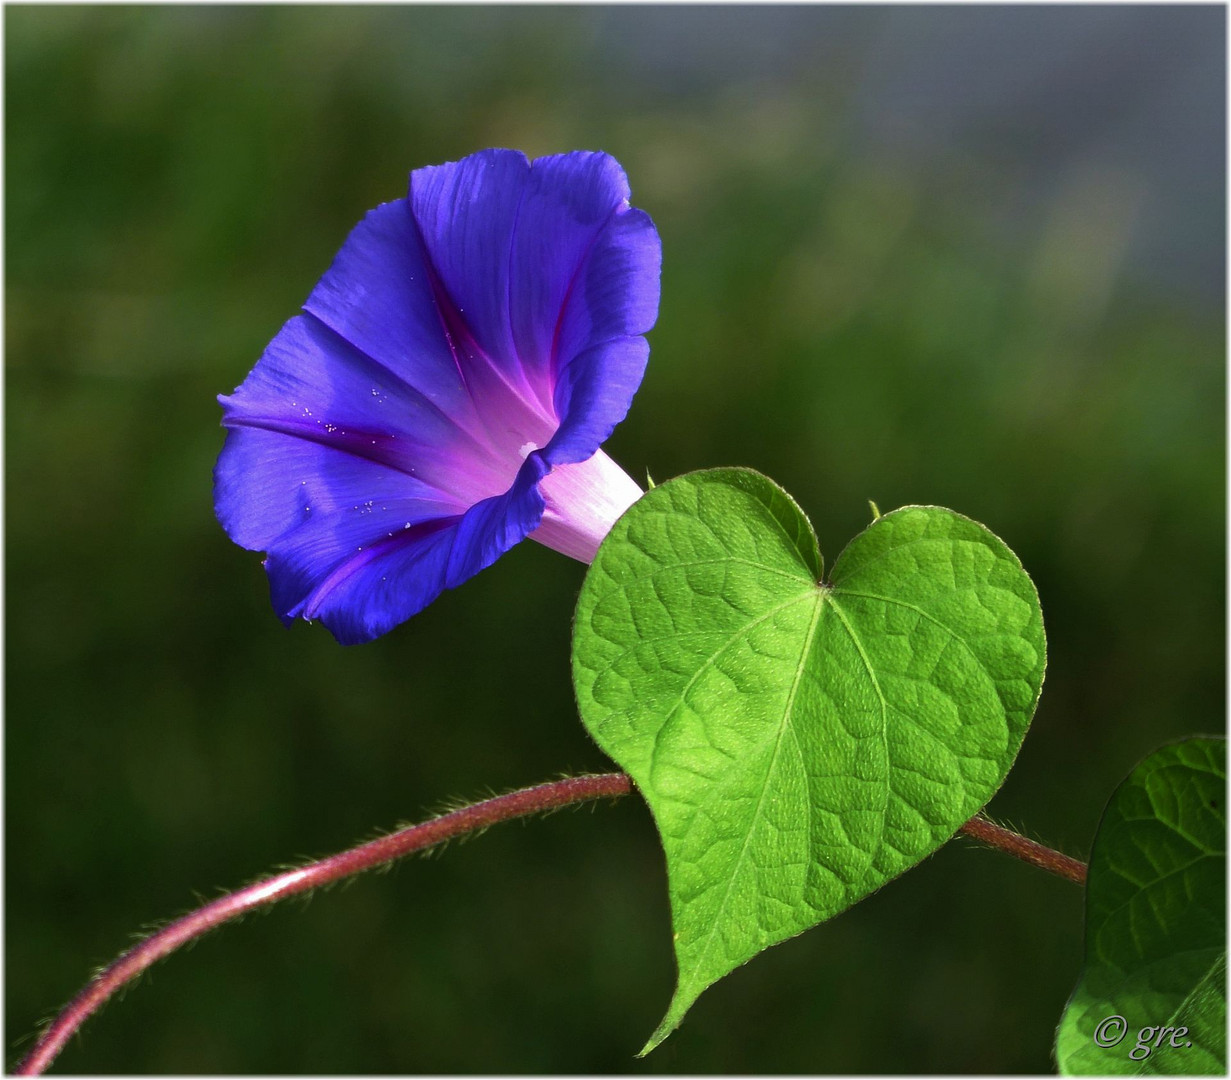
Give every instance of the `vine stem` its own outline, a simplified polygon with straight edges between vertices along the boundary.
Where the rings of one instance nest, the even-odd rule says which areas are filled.
[[[371,869],[500,822],[604,798],[614,798],[631,793],[631,779],[621,772],[573,777],[534,786],[484,800],[295,869],[272,876],[220,897],[177,919],[148,936],[97,973],[41,1034],[32,1050],[13,1073],[19,1076],[38,1076],[45,1071],[85,1021],[117,991],[162,958],[213,929],[249,911]],[[1086,879],[1086,865],[976,815],[958,831],[982,843],[1081,885]]]
[[[595,799],[625,795],[632,789],[628,776],[619,773],[567,778],[494,797],[403,829],[307,865],[269,877],[225,895],[181,917],[151,934],[97,973],[42,1034],[31,1051],[15,1071],[15,1075],[35,1076],[43,1073],[85,1021],[120,988],[173,951],[222,924],[252,910],[371,869],[500,822]]]

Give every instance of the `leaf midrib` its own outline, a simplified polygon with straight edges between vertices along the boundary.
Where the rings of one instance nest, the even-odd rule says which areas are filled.
[[[774,750],[769,762],[756,807],[752,815],[740,853],[729,876],[717,914],[712,922],[700,954],[693,967],[694,973],[703,967],[704,961],[708,959],[717,928],[721,923],[735,881],[740,875],[740,870],[747,855],[749,843],[756,824],[761,815],[765,797],[781,750],[784,735],[788,730],[792,731],[791,717],[798,689],[815,636],[826,597],[825,591],[816,590],[814,597],[815,608],[807,631],[804,636],[804,642],[778,730]],[[696,982],[695,976],[690,981],[690,986]]]
[[[750,622],[745,623],[729,637],[718,649],[711,653],[690,677],[654,734],[654,740],[648,755],[651,770],[653,760],[658,753],[661,739],[687,698],[689,692],[703,674],[715,665],[716,660],[755,627],[767,621],[775,615],[792,606],[806,600],[819,599],[821,594],[809,582],[809,589],[777,605]]]
[[[1225,977],[1226,963],[1226,952],[1224,951],[1215,958],[1205,973],[1193,986],[1174,1010],[1163,1027],[1172,1026],[1175,1021],[1183,1016],[1187,1007],[1195,998],[1199,990],[1207,983],[1213,981],[1220,968]],[[1147,1058],[1139,1065],[1135,1075],[1145,1075],[1144,1065]]]
[[[888,703],[862,641],[834,598],[832,589],[820,589],[817,594],[815,611],[806,634],[776,740],[774,752],[770,759],[761,788],[756,809],[751,818],[740,853],[728,878],[722,901],[700,953],[693,966],[694,973],[702,968],[709,957],[717,927],[721,923],[734,882],[738,877],[757,821],[781,750],[783,735],[789,730],[793,733],[791,719],[796,694],[820,624],[820,615],[827,601],[842,625],[859,655],[880,704],[881,712],[880,732],[882,751],[888,762]],[[889,787],[887,782],[882,788],[883,799],[880,811],[882,823],[888,811]],[[696,981],[695,976],[690,982],[690,988]]]

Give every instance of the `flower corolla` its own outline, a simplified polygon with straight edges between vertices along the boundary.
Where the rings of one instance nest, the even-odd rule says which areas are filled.
[[[320,619],[343,644],[372,640],[421,610],[441,593],[473,576],[526,536],[582,561],[590,561],[605,533],[642,490],[599,448],[628,410],[649,358],[646,337],[658,314],[661,244],[649,216],[630,206],[626,176],[607,154],[579,152],[530,160],[514,150],[490,150],[411,173],[408,197],[376,207],[354,229],[298,314],[284,325],[234,394],[220,397],[227,437],[214,471],[216,515],[231,538],[245,548],[265,552],[273,606],[284,622]]]

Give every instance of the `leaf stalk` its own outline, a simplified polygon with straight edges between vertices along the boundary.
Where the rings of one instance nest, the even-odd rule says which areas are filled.
[[[1087,877],[1088,868],[1086,864],[1075,858],[1063,854],[995,823],[979,814],[965,823],[959,831],[970,838],[1084,887]]]

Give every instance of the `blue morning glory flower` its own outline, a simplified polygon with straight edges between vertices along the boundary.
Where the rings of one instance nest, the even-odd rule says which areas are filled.
[[[526,536],[588,563],[611,525],[642,491],[599,447],[626,413],[649,358],[646,334],[658,315],[661,244],[649,216],[630,206],[627,179],[617,162],[606,154],[581,152],[530,160],[516,151],[492,150],[411,173],[408,197],[376,207],[352,232],[298,315],[284,325],[238,390],[220,399],[227,436],[215,469],[215,513],[232,540],[246,548],[265,552],[273,606],[283,620],[318,619],[345,645],[373,639],[421,610],[441,593],[473,576]]]

